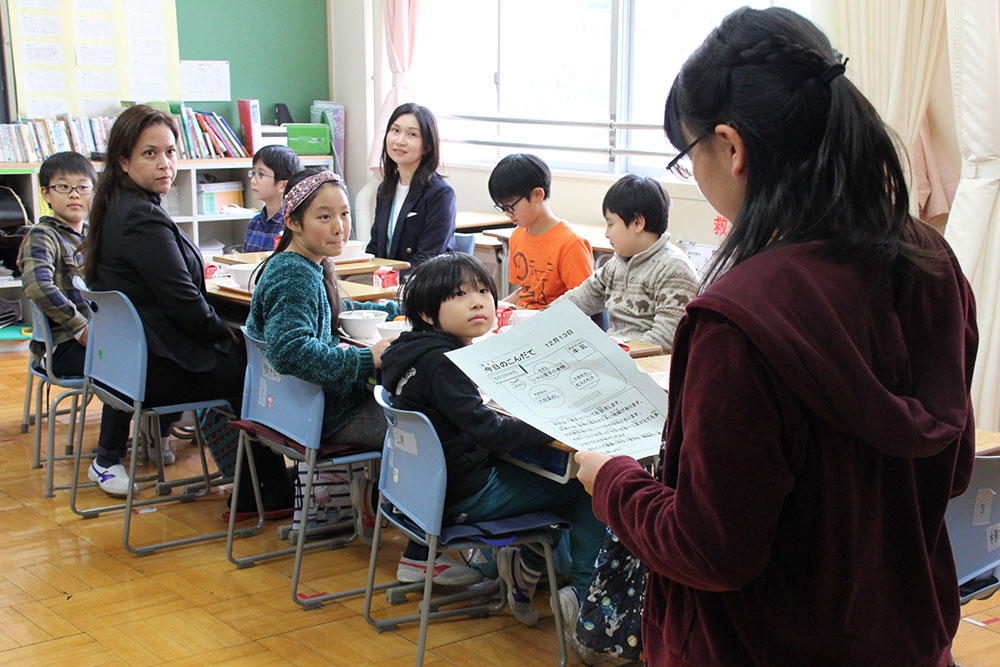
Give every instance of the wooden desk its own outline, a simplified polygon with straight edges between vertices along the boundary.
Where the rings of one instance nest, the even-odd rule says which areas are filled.
[[[663,355],[663,349],[660,345],[650,344],[643,341],[633,340],[622,341],[629,347],[629,356],[635,359],[646,357],[652,357],[658,355]]]
[[[351,261],[334,262],[338,276],[345,276],[370,274],[379,268],[384,266],[395,270],[408,269],[411,265],[406,261],[376,258]],[[258,264],[268,257],[272,253],[266,252],[255,252],[251,253],[241,253],[213,256],[212,260],[222,265],[243,264]]]
[[[976,429],[976,455],[982,456],[987,455],[1000,455],[1000,433],[980,429]]]
[[[377,288],[373,286],[341,280],[339,284],[340,292],[342,297],[361,302],[368,302],[383,299],[396,298],[396,288]],[[247,293],[240,291],[235,291],[219,287],[214,279],[210,279],[205,282],[208,296],[232,303],[249,305],[252,297]]]
[[[613,252],[610,242],[605,238],[605,227],[592,225],[569,224],[573,231],[590,243],[594,254],[595,269],[602,265]],[[503,248],[498,257],[501,261],[501,269],[506,287],[506,291],[498,284],[500,291],[508,294],[516,287],[508,282],[509,276],[509,240],[515,228],[507,228],[503,229],[488,229],[482,233],[486,236],[492,237],[501,241]]]
[[[514,224],[510,220],[505,214],[498,212],[459,211],[456,215],[456,232],[461,233],[478,233],[490,229],[508,228],[513,228]]]

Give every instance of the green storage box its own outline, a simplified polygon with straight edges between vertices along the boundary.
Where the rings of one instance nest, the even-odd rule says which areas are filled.
[[[287,123],[282,126],[287,129],[287,146],[300,155],[331,155],[331,137],[329,125],[323,123]]]

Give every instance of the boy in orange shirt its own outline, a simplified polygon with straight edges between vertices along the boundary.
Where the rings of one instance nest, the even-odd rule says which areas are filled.
[[[498,210],[506,214],[516,226],[509,243],[509,281],[519,287],[503,300],[525,309],[544,309],[565,292],[577,286],[593,274],[593,255],[589,242],[577,235],[566,222],[553,214],[549,205],[551,174],[546,163],[533,154],[512,154],[502,159],[491,173],[488,184],[490,194]]]

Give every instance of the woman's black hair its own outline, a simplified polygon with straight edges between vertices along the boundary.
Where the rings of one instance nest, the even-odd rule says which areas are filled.
[[[439,325],[439,313],[441,304],[452,297],[455,291],[463,285],[476,284],[487,287],[491,292],[495,306],[498,299],[496,284],[487,267],[478,259],[468,254],[457,252],[440,255],[421,264],[412,271],[401,289],[401,301],[403,310],[415,331],[434,331]],[[433,323],[426,322],[421,315],[429,317]]]
[[[671,143],[680,150],[698,138],[713,137],[716,125],[729,124],[739,133],[745,150],[747,181],[745,199],[729,234],[705,272],[706,285],[731,267],[772,245],[820,240],[829,256],[854,257],[868,263],[898,290],[922,274],[936,274],[937,256],[920,248],[915,240],[927,227],[913,220],[908,211],[908,190],[893,137],[872,105],[845,76],[841,58],[822,31],[802,16],[783,8],[756,10],[744,7],[729,14],[686,61],[671,88],[665,107],[664,128]]]
[[[100,263],[99,250],[103,232],[103,222],[109,211],[117,201],[122,190],[141,191],[120,165],[122,160],[131,158],[132,152],[142,133],[150,126],[159,124],[168,127],[177,143],[179,135],[177,124],[169,113],[143,104],[138,104],[124,110],[115,121],[111,128],[105,153],[104,167],[98,179],[93,196],[89,216],[89,230],[80,248],[85,256],[84,277],[87,282],[93,281],[97,267]]]
[[[349,200],[349,193],[342,180],[325,182],[304,199],[291,211],[285,213],[285,225],[279,241],[274,250],[258,267],[251,276],[251,281],[262,275],[266,264],[274,257],[287,249],[294,237],[294,233],[287,222],[292,221],[301,224],[303,215],[322,187],[328,184],[334,185],[342,190]],[[336,274],[334,264],[331,258],[325,258],[322,263],[324,271],[324,286],[326,290],[332,313],[332,325],[335,332],[339,322],[339,314],[341,310],[341,301],[339,297],[338,278]],[[282,196],[287,196],[295,185],[308,178],[324,171],[321,167],[308,167],[296,173],[288,179]]]
[[[438,128],[434,115],[428,108],[412,103],[407,103],[399,106],[393,111],[387,123],[383,137],[381,153],[381,164],[383,171],[383,179],[376,194],[381,197],[391,196],[394,192],[399,179],[398,167],[386,151],[385,140],[392,126],[401,115],[414,114],[421,132],[422,154],[421,159],[411,181],[411,185],[416,185],[422,188],[426,186],[432,174],[437,171],[440,161],[440,140]]]

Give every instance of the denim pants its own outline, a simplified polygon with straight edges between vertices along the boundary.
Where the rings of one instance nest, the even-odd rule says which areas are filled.
[[[549,511],[572,524],[569,532],[572,584],[582,599],[587,595],[596,557],[607,527],[594,516],[590,496],[575,478],[564,485],[508,463],[501,463],[494,467],[485,486],[476,493],[448,507],[446,511],[446,519],[453,520],[460,515],[466,515],[465,520],[471,522],[504,518],[534,511]],[[521,555],[527,567],[544,572],[544,561],[530,548],[521,546]]]

